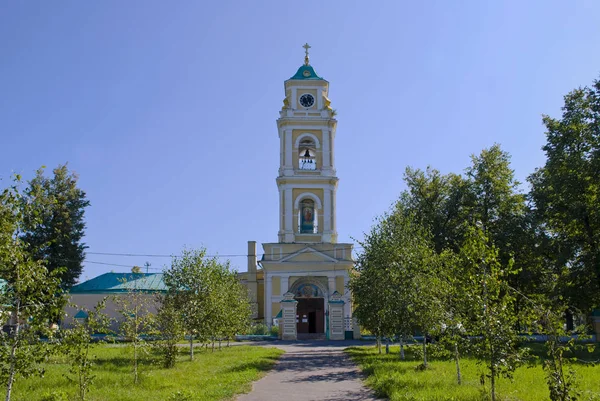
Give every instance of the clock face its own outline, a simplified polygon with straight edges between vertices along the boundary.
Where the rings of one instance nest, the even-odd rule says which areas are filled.
[[[314,97],[310,94],[304,94],[300,96],[299,101],[302,106],[306,108],[312,107],[314,103]]]

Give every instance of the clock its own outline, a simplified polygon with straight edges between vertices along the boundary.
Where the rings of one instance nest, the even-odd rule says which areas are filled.
[[[313,106],[314,104],[315,99],[314,98],[311,94],[304,94],[300,96],[299,101],[299,102],[303,107],[308,108]]]

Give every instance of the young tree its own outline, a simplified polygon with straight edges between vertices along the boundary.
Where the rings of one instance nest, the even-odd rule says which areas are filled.
[[[240,283],[232,284],[236,278],[235,273],[231,269],[229,263],[220,263],[216,257],[208,258],[204,249],[199,250],[183,250],[182,256],[174,258],[170,268],[165,269],[163,278],[168,289],[166,297],[178,309],[182,311],[182,320],[185,331],[189,337],[190,345],[190,359],[193,359],[193,347],[195,337],[204,342],[212,341],[214,350],[214,343],[218,338],[227,334],[226,326],[232,322],[239,322],[250,319],[251,310],[247,294],[241,292]]]
[[[183,338],[184,334],[184,330],[181,313],[174,304],[173,299],[161,295],[156,299],[159,306],[156,316],[155,329],[155,334],[159,338],[152,344],[157,348],[160,355],[163,367],[167,368],[171,368],[175,366],[177,359],[178,349],[177,344],[179,340]]]
[[[113,297],[113,301],[118,307],[118,311],[122,316],[119,330],[121,334],[132,348],[133,354],[132,362],[133,366],[134,382],[136,385],[139,380],[138,364],[141,351],[148,345],[144,337],[151,333],[154,320],[154,316],[150,311],[150,306],[152,299],[149,294],[138,287],[137,280],[146,276],[142,273],[132,273],[124,282],[128,291],[122,295],[117,295]]]
[[[62,288],[67,289],[74,285],[82,272],[86,246],[82,241],[86,224],[84,219],[85,209],[90,203],[86,198],[85,192],[77,187],[78,176],[70,172],[65,164],[54,169],[52,178],[45,177],[43,168],[38,170],[35,177],[31,180],[22,201],[27,204],[28,213],[24,217],[24,229],[21,236],[29,251],[36,260],[44,260],[49,271],[53,271],[63,268],[60,274]]]
[[[496,401],[496,380],[500,375],[510,377],[512,373],[521,362],[525,349],[518,347],[518,333],[516,328],[517,316],[514,312],[515,295],[508,285],[508,276],[514,273],[514,268],[511,260],[504,266],[500,261],[498,250],[489,240],[480,228],[471,228],[461,252],[461,265],[463,272],[460,276],[461,283],[457,288],[462,299],[462,312],[464,316],[461,320],[465,325],[466,333],[472,336],[470,343],[472,352],[483,360],[489,372],[487,376],[491,381],[491,400]]]
[[[65,303],[65,298],[60,288],[59,270],[48,272],[43,261],[31,258],[21,237],[24,226],[24,218],[31,214],[19,190],[20,177],[16,176],[12,185],[0,194],[0,276],[4,281],[4,285],[0,287],[0,305],[2,305],[2,320],[8,323],[9,331],[0,333],[0,377],[6,389],[6,401],[10,401],[14,382],[19,375],[24,377],[43,372],[41,365],[51,350],[45,342],[39,341],[41,336],[49,336],[53,334],[50,328],[51,319],[59,315]]]
[[[75,376],[75,379],[67,376],[70,380],[77,383],[79,391],[79,400],[85,401],[88,392],[96,376],[92,372],[93,365],[92,354],[95,345],[102,343],[102,341],[93,341],[93,334],[108,333],[110,324],[110,319],[103,312],[106,303],[106,299],[102,299],[92,310],[82,309],[88,316],[83,319],[75,319],[73,327],[60,333],[60,345],[64,353],[67,357],[71,365],[69,373]]]
[[[600,131],[600,80],[595,80],[591,86],[577,89],[565,95],[562,118],[556,119],[544,115],[543,122],[546,127],[547,144],[543,147],[547,157],[546,164],[528,178],[532,186],[531,195],[536,212],[554,245],[557,271],[567,266],[570,273],[564,284],[571,304],[588,313],[600,304],[600,201]]]

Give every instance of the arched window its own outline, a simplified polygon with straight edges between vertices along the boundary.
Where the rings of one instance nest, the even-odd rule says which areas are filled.
[[[316,159],[316,147],[314,141],[311,139],[307,138],[301,140],[299,144],[299,170],[317,170]]]
[[[318,233],[318,221],[317,210],[314,201],[310,199],[305,199],[301,201],[299,211],[299,233]]]

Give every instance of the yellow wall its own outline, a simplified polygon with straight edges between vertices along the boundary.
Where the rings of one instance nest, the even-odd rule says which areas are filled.
[[[275,276],[275,277],[272,278],[272,295],[282,295],[281,290],[281,286],[280,277]]]
[[[259,280],[258,285],[258,298],[257,296],[258,304],[258,318],[260,319],[264,319],[264,304],[265,300],[264,295],[264,282]]]
[[[342,276],[337,276],[336,279],[336,292],[337,290],[340,294],[344,295],[344,294],[346,290],[344,287],[344,277]]]
[[[272,305],[272,317],[275,318],[280,311],[281,309],[281,304],[278,302],[273,302]]]

